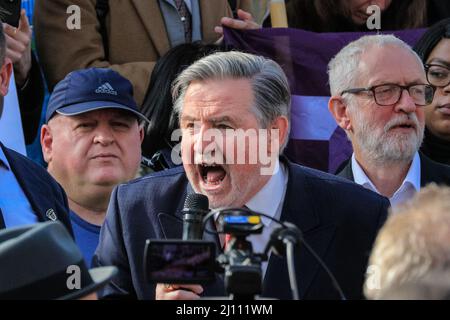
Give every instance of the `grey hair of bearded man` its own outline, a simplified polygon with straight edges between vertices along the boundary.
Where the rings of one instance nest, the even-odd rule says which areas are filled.
[[[343,91],[353,87],[358,79],[359,70],[358,69],[363,54],[374,47],[380,47],[395,46],[404,50],[412,55],[416,58],[419,65],[424,69],[422,61],[415,51],[406,43],[393,35],[367,35],[369,36],[364,36],[350,43],[340,50],[336,56],[329,61],[328,68],[329,82],[331,95],[335,96],[340,94]]]
[[[364,288],[365,296],[371,299],[379,299],[384,291],[410,283],[418,282],[433,273],[450,275],[450,215],[450,187],[437,185],[433,183],[424,188],[410,200],[402,205],[390,209],[391,215],[377,236],[369,262],[368,275]]]

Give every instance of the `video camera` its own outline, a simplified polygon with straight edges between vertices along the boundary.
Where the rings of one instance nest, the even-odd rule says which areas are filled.
[[[253,212],[246,208],[234,208],[209,211],[207,198],[202,195],[194,194],[188,196],[185,203],[183,223],[183,239],[161,240],[147,239],[144,254],[144,268],[147,281],[153,283],[180,284],[207,284],[215,281],[217,273],[223,273],[226,292],[233,299],[241,299],[250,300],[262,293],[262,262],[267,261],[269,252],[282,256],[286,255],[291,288],[294,300],[299,298],[293,258],[294,254],[294,248],[302,242],[307,250],[315,257],[330,277],[334,285],[345,301],[345,298],[336,280],[326,266],[304,240],[300,231],[295,225],[287,222],[281,222],[265,214]],[[246,237],[255,234],[261,234],[264,227],[260,217],[267,217],[280,225],[272,233],[263,253],[255,253],[251,243]],[[203,232],[228,235],[230,239],[223,252],[216,257],[216,243],[202,240]],[[216,217],[217,231],[209,230],[205,227],[207,220]]]
[[[227,209],[213,212],[206,217],[204,222],[213,216],[217,214],[217,231],[206,230],[204,231],[229,235],[230,240],[223,252],[216,257],[215,250],[215,243],[201,240],[181,240],[177,239],[167,240],[147,240],[145,248],[144,259],[147,280],[152,283],[185,284],[207,284],[215,281],[215,273],[223,273],[226,292],[234,299],[252,299],[262,291],[262,274],[261,263],[267,259],[267,253],[254,253],[251,242],[246,239],[249,235],[261,233],[264,227],[259,214],[255,214],[247,209]]]
[[[261,221],[261,217],[247,210],[241,209],[227,209],[219,212],[218,224],[221,228],[218,233],[224,233],[230,235],[230,239],[225,248],[224,252],[218,256],[217,261],[219,265],[224,271],[224,282],[227,293],[231,295],[233,299],[251,299],[262,292],[262,277],[261,262],[267,260],[267,255],[263,253],[259,254],[254,253],[251,242],[247,240],[247,236],[254,234],[260,234],[264,226]]]

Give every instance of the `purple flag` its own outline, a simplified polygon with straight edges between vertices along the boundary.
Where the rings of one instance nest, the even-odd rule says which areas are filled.
[[[290,140],[286,152],[289,158],[297,163],[329,172],[335,173],[340,164],[351,156],[352,149],[344,131],[338,127],[328,110],[328,101],[330,94],[328,83],[327,66],[329,61],[348,43],[370,33],[315,33],[298,29],[282,28],[272,28],[241,31],[224,28],[224,39],[226,44],[240,50],[268,57],[278,62],[286,74],[290,84],[292,99],[291,121],[292,125]],[[412,46],[418,40],[425,30],[420,29],[394,32],[391,33]]]

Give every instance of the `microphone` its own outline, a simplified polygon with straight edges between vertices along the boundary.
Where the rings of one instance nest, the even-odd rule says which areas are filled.
[[[209,212],[209,203],[208,199],[205,195],[193,193],[194,194],[188,194],[185,201],[183,211],[183,227],[182,240],[201,240],[203,237],[203,219],[205,215]]]
[[[276,229],[271,233],[269,242],[267,244],[265,250],[265,254],[268,254],[270,250],[278,256],[282,257],[286,255],[286,245],[285,247],[286,242],[290,242],[298,246],[303,239],[302,233],[298,227],[293,224],[288,222],[284,222],[284,226]]]
[[[288,271],[290,280],[291,288],[293,294],[294,300],[298,300],[299,297],[295,272],[295,268],[293,258],[294,251],[293,253],[294,246],[303,245],[314,258],[329,277],[334,287],[342,300],[346,300],[346,298],[341,287],[332,273],[321,258],[305,240],[300,229],[295,225],[288,222],[284,222],[282,227],[274,230],[271,235],[270,240],[265,249],[265,254],[267,254],[271,249],[275,255],[282,256],[287,256]]]

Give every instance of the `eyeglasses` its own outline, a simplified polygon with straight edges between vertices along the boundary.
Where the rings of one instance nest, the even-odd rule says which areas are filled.
[[[418,84],[406,86],[403,86],[395,84],[384,84],[365,88],[355,88],[342,91],[341,94],[342,95],[346,93],[357,94],[363,92],[371,92],[374,99],[377,104],[381,106],[391,106],[397,103],[401,98],[403,90],[407,90],[410,96],[414,102],[417,106],[423,106],[427,105],[431,103],[433,99],[435,90],[432,85],[424,84]]]
[[[426,64],[425,67],[427,79],[430,84],[437,87],[445,87],[450,84],[450,68],[441,65],[431,64]]]

